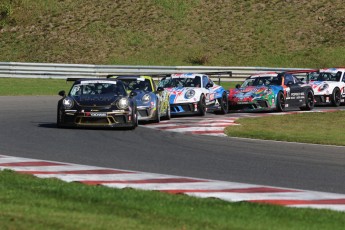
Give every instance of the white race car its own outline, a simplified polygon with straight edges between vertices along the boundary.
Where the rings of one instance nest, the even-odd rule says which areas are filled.
[[[204,116],[206,111],[211,112],[217,112],[223,114],[228,113],[228,92],[221,86],[217,85],[211,80],[209,76],[204,74],[199,74],[187,73],[185,74],[173,74],[169,76],[163,78],[159,83],[159,87],[163,87],[170,92],[170,101],[171,115],[179,115],[194,114]]]
[[[328,68],[326,69],[320,69],[317,77],[312,77],[309,79],[309,83],[312,87],[314,91],[315,104],[318,105],[327,104],[331,104],[336,107],[340,105],[341,103],[345,102],[345,68]]]

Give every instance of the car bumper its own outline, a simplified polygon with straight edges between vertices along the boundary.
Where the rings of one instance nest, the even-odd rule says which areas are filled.
[[[198,103],[183,103],[179,104],[170,104],[171,115],[189,115],[198,114]]]
[[[255,100],[257,101],[245,102],[239,102],[229,101],[229,110],[234,110],[234,111],[238,110],[249,111],[254,111],[271,110],[272,108],[272,106],[270,106],[267,100]]]
[[[331,103],[331,95],[314,95],[314,99],[315,105],[326,105]]]
[[[101,112],[93,113],[89,112],[71,111],[62,111],[62,117],[61,121],[60,126],[69,127],[107,127],[111,128],[120,127],[129,127],[133,126],[133,117],[130,111],[121,113],[117,112]]]
[[[139,106],[137,107],[138,113],[138,120],[141,121],[153,120],[156,119],[156,108],[147,106]]]

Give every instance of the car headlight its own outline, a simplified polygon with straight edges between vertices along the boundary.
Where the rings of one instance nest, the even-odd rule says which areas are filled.
[[[62,102],[64,107],[67,109],[71,109],[74,105],[74,103],[73,99],[72,99],[68,97],[67,97],[65,98],[64,98]]]
[[[120,109],[127,109],[129,106],[129,100],[126,98],[121,98],[121,99],[117,101],[117,107]]]
[[[195,91],[193,90],[188,90],[185,94],[185,98],[188,99],[192,98],[195,94]]]
[[[325,84],[319,87],[319,91],[322,91],[328,88],[330,86],[327,84]]]
[[[148,103],[151,99],[151,96],[149,94],[145,94],[142,98],[142,102],[144,103]]]

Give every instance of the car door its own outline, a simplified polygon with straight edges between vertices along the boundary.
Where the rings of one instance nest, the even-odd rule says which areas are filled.
[[[284,76],[284,84],[288,93],[286,99],[289,106],[290,107],[298,107],[302,105],[304,103],[305,99],[305,91],[303,87],[302,88],[300,83],[301,83],[297,78],[290,74],[288,74]]]
[[[213,86],[213,83],[210,78],[206,75],[203,75],[202,78],[202,87],[205,93],[206,99],[206,103],[207,105],[212,104],[215,102],[215,93],[211,86],[210,88],[209,85],[208,87],[209,83],[212,83]]]

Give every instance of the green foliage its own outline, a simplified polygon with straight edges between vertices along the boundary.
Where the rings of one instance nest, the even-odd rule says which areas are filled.
[[[339,66],[345,64],[344,47],[345,37],[343,36],[345,17],[343,0],[328,1],[324,0],[280,1],[261,1],[257,0],[243,1],[234,0],[224,1],[178,0],[117,1],[107,0],[96,1],[86,0],[66,0],[62,1],[50,0],[2,0],[0,4],[1,17],[0,22],[0,61],[100,64],[157,65],[200,65],[298,67],[308,67],[313,68]]]
[[[165,10],[165,13],[169,15],[175,20],[181,22],[185,20],[186,13],[193,7],[197,6],[199,2],[199,0],[173,0],[175,1],[167,0],[154,0],[154,2],[158,5],[162,6]]]
[[[6,25],[11,22],[11,17],[13,13],[13,8],[10,0],[9,2],[6,1],[0,3],[0,29]]]
[[[210,59],[209,56],[203,55],[198,55],[194,56],[191,56],[187,58],[187,62],[193,65],[204,65],[208,64]]]
[[[236,137],[245,137],[249,138],[273,140],[307,143],[334,145],[345,146],[345,138],[342,132],[345,128],[344,119],[345,111],[339,111],[337,112],[311,113],[294,114],[281,116],[274,116],[251,118],[241,118],[235,122],[241,124],[237,126],[230,126],[225,129],[225,133],[229,136]],[[292,130],[291,127],[295,127]]]

